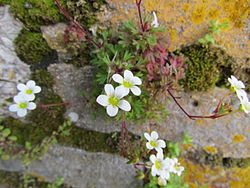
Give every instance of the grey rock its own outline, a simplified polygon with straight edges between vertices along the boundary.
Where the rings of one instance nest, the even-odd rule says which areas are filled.
[[[120,125],[116,122],[110,122],[106,119],[102,117],[98,116],[94,119],[92,115],[94,111],[86,106],[86,100],[81,93],[82,92],[88,95],[91,90],[93,83],[94,76],[93,74],[95,70],[92,66],[86,66],[82,68],[78,68],[72,65],[68,64],[53,64],[48,67],[48,71],[54,76],[55,83],[53,88],[56,93],[60,95],[65,102],[76,102],[75,104],[67,106],[67,110],[66,114],[72,112],[76,112],[80,117],[76,125],[80,127],[101,132],[109,133],[120,130]]]
[[[0,112],[0,116],[4,116],[3,117],[11,115],[15,117],[15,114],[9,112],[8,107],[9,103],[5,100],[10,98],[17,94],[16,86],[18,82],[23,82],[28,80],[30,72],[29,66],[21,61],[17,56],[15,52],[15,48],[13,42],[22,28],[21,24],[13,18],[9,11],[9,6],[7,5],[0,8],[0,91],[1,89],[0,96],[0,106],[1,104]]]
[[[37,161],[30,165],[27,172],[35,173],[46,178],[48,180],[53,181],[59,176],[63,177],[66,184],[70,185],[75,188],[86,188],[90,187],[101,188],[129,188],[138,187],[141,182],[134,179],[135,174],[135,170],[132,165],[125,164],[128,160],[115,155],[100,152],[96,153],[93,153],[82,150],[67,147],[59,146],[55,146],[50,148],[48,152],[41,161]]]
[[[218,151],[222,153],[224,157],[228,157],[241,158],[250,157],[250,122],[250,116],[242,112],[215,119],[202,119],[202,122],[189,119],[178,107],[173,100],[170,100],[166,106],[170,114],[163,122],[151,127],[151,130],[155,130],[159,132],[160,136],[166,140],[179,141],[183,138],[183,133],[187,131],[192,138],[193,136],[193,145],[194,149],[201,149],[207,146],[215,147]],[[49,70],[55,77],[56,83],[54,87],[55,90],[65,101],[80,100],[83,98],[76,92],[81,90],[87,92],[89,92],[93,78],[93,71],[94,69],[88,66],[78,69],[71,65],[60,64],[50,65]],[[198,93],[179,93],[183,96],[179,101],[186,111],[193,115],[207,115],[212,114],[220,98],[224,96],[229,91],[226,89],[216,88],[208,92]],[[79,121],[77,122],[77,126],[97,131],[109,133],[120,130],[120,122],[108,122],[104,117],[98,117],[94,121],[91,117],[92,110],[87,108],[85,103],[81,104],[69,106],[67,113],[72,111],[79,114]],[[147,123],[141,124],[128,123],[127,126],[129,130],[135,134],[140,135],[149,130],[149,124]],[[239,102],[237,97],[233,96],[226,99],[230,104],[238,108]],[[237,143],[233,142],[233,137],[238,134],[243,135],[244,139],[242,142]],[[193,105],[195,101],[198,102],[198,106]]]
[[[95,153],[89,152],[83,150],[66,147],[58,145],[53,145],[49,150],[40,160],[34,162],[26,168],[24,168],[19,160],[10,160],[6,161],[0,160],[0,170],[13,171],[22,171],[25,173],[30,173],[35,174],[46,179],[46,181],[53,182],[59,177],[63,177],[65,183],[74,188],[87,188],[91,187],[100,188],[135,188],[140,186],[142,182],[135,179],[136,171],[132,165],[126,164],[127,159],[121,157],[114,154],[110,154],[99,152]]]

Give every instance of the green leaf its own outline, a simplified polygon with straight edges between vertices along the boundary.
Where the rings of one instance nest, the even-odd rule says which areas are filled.
[[[4,160],[9,160],[10,158],[11,157],[7,154],[3,154],[2,156],[1,154],[1,158]]]
[[[202,38],[201,38],[197,40],[199,41],[198,42],[203,44],[207,42]]]
[[[15,136],[11,136],[10,135],[9,140],[13,141],[17,141],[17,137]]]
[[[5,128],[2,126],[0,126],[0,131],[3,129]]]
[[[5,137],[8,137],[11,133],[10,129],[7,128],[2,131],[2,135]]]
[[[33,149],[32,148],[31,143],[26,141],[25,144],[25,148],[29,150]]]
[[[135,179],[139,180],[144,179],[145,175],[145,174],[140,171],[137,171],[136,174],[137,174],[135,178]]]

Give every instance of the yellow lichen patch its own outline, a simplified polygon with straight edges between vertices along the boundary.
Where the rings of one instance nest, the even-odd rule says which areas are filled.
[[[191,15],[191,21],[195,24],[199,24],[203,22],[206,16],[207,12],[206,13],[206,8],[203,6],[196,6],[192,12]]]
[[[250,129],[246,129],[245,131],[248,132],[250,132]]]
[[[219,3],[220,6],[227,15],[231,22],[233,22],[235,27],[240,28],[244,26],[244,22],[250,12],[250,7],[249,5],[250,1],[248,0],[220,0]]]
[[[212,188],[216,187],[216,184],[220,184],[223,187],[228,187],[228,185],[233,188],[246,188],[250,187],[250,167],[242,169],[238,168],[224,168],[220,166],[213,166],[196,164],[188,160],[182,159],[180,161],[181,165],[185,167],[186,175],[185,173],[184,178],[185,182],[189,183],[189,186],[194,188],[199,187],[206,185],[206,188]]]
[[[210,146],[206,146],[202,148],[208,153],[213,154],[219,153],[218,152],[217,148]]]
[[[237,134],[235,135],[234,135],[232,140],[234,143],[238,143],[242,142],[247,138],[243,135],[241,134]]]
[[[170,34],[171,40],[172,41],[176,40],[177,36],[177,31],[173,29],[168,29],[168,33]]]
[[[182,8],[186,13],[190,8],[191,7],[190,4],[186,3],[184,3]]]
[[[211,20],[217,20],[219,16],[220,13],[218,9],[214,7],[213,7],[209,10],[208,14],[208,18]]]

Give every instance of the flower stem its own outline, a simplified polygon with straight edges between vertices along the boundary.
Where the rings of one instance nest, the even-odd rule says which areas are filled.
[[[122,126],[121,130],[122,142],[122,156],[125,157],[126,157],[125,144],[124,142],[126,141],[124,140],[125,138],[126,125],[125,118],[125,113],[123,110],[122,115]]]
[[[141,10],[141,4],[142,0],[136,0],[136,4],[138,12],[140,24],[141,26],[141,30],[144,32],[145,31],[142,19]]]
[[[60,4],[58,0],[54,0],[55,4],[57,5],[59,9],[64,15],[66,17],[79,29],[86,35],[87,40],[93,43],[96,47],[101,48],[102,46],[102,45],[95,42],[87,31],[77,22],[72,18],[69,14]]]
[[[229,112],[224,114],[218,114],[218,110],[221,105],[223,100],[224,100],[225,97],[222,98],[219,102],[215,110],[215,114],[208,116],[203,116],[191,115],[185,111],[185,110],[179,103],[176,99],[176,98],[172,93],[170,89],[167,89],[167,91],[169,94],[173,99],[178,106],[184,113],[187,116],[191,119],[193,120],[198,119],[205,118],[210,119],[214,119],[222,117],[232,113],[234,113],[238,111],[233,112]],[[226,97],[228,95],[227,93]]]
[[[80,101],[66,102],[54,104],[39,105],[37,105],[37,108],[43,108],[55,106],[67,105],[78,104],[76,103],[86,102],[83,100],[78,100]]]

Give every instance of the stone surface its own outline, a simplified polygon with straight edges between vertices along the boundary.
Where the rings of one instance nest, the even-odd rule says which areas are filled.
[[[78,68],[72,65],[68,64],[53,64],[48,67],[48,71],[54,76],[55,83],[53,87],[54,91],[62,97],[65,102],[77,102],[76,104],[67,106],[67,114],[71,112],[75,112],[79,115],[79,119],[76,124],[77,126],[96,131],[110,133],[110,132],[119,131],[120,129],[119,123],[113,122],[114,123],[109,122],[104,118],[97,116],[94,120],[93,115],[93,110],[92,110],[86,106],[85,99],[81,93],[82,92],[88,95],[91,90],[91,86],[93,85],[93,76],[94,68],[90,66],[86,66],[82,68]]]
[[[170,50],[178,49],[183,45],[187,45],[192,44],[205,35],[211,20],[217,20],[221,22],[225,21],[229,22],[229,27],[222,30],[220,34],[215,36],[217,43],[222,47],[231,55],[235,57],[238,63],[245,63],[249,55],[249,20],[246,18],[249,17],[249,0],[237,0],[239,1],[231,0],[187,0],[142,0],[142,15],[151,14],[153,10],[156,12],[160,24],[164,26],[168,32],[170,43]],[[99,17],[100,23],[107,21],[112,23],[114,27],[119,26],[118,22],[124,22],[129,20],[133,20],[138,23],[139,22],[138,17],[137,8],[135,5],[135,1],[127,0],[119,1],[121,0],[107,0],[111,9],[105,14],[101,13]]]
[[[25,171],[43,177],[48,181],[54,181],[58,177],[63,177],[65,183],[75,188],[85,188],[89,187],[102,188],[135,188],[140,186],[141,182],[134,179],[135,174],[135,170],[133,166],[126,164],[127,160],[123,158],[113,154],[102,153],[102,152],[93,153],[82,150],[56,145],[51,147],[47,153],[43,156],[41,160],[33,162]],[[14,161],[0,161],[0,170],[11,170],[5,167],[9,164]],[[21,170],[19,167],[20,163],[11,169],[15,171]],[[18,163],[17,161],[14,163]]]
[[[242,112],[215,119],[190,120],[171,99],[166,106],[170,113],[168,117],[161,123],[152,127],[151,130],[157,130],[160,134],[161,137],[167,140],[180,141],[184,132],[188,132],[193,139],[194,148],[202,149],[208,147],[213,147],[218,152],[222,152],[224,157],[228,157],[241,158],[250,157],[250,116]],[[93,68],[88,66],[78,69],[72,65],[58,64],[54,64],[49,67],[49,71],[54,75],[56,83],[54,87],[55,91],[62,97],[65,102],[77,100],[82,100],[82,96],[78,93],[81,91],[89,92],[91,84],[91,80],[93,80]],[[212,113],[216,106],[220,98],[224,96],[229,91],[226,89],[216,88],[211,91],[204,93],[179,93],[182,97],[180,101],[181,105],[192,115],[208,115]],[[79,121],[77,122],[77,126],[97,131],[109,133],[120,130],[119,122],[109,122],[104,118],[98,117],[94,121],[91,117],[92,111],[83,104],[79,103],[79,104],[68,106],[67,114],[72,111],[79,114]],[[142,135],[144,132],[149,130],[148,124],[133,124],[128,124],[128,129],[135,134]],[[239,103],[238,99],[234,96],[228,97],[228,102],[235,107],[238,107]],[[193,104],[198,102],[198,107]]]
[[[9,12],[9,6],[7,5],[0,8],[0,88],[1,92],[0,93],[0,106],[1,104],[0,112],[0,116],[4,116],[3,117],[11,115],[15,117],[15,114],[8,111],[8,106],[11,104],[5,101],[5,100],[12,97],[17,94],[16,86],[18,82],[24,82],[28,80],[30,72],[29,66],[21,61],[16,55],[14,46],[13,41],[17,36],[22,27],[22,25],[11,16]]]

